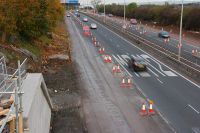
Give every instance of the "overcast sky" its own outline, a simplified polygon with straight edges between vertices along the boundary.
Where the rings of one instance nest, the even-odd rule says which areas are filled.
[[[137,3],[154,3],[161,4],[165,2],[166,1],[168,1],[170,3],[179,3],[182,1],[180,0],[125,0],[126,3],[136,2]],[[123,0],[106,0],[104,1],[108,4],[113,3],[122,3],[125,1]],[[86,5],[84,4],[90,3],[91,0],[80,0],[78,1],[82,4],[80,5]],[[200,0],[183,0],[183,1],[188,3],[189,2],[200,2]],[[101,0],[102,2],[105,0]]]

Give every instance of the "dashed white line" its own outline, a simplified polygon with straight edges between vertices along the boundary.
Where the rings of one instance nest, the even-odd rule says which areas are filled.
[[[194,107],[189,104],[187,105],[192,109],[198,114],[200,113],[200,112],[195,109]]]
[[[160,63],[169,69],[176,73],[183,78],[194,85],[195,86],[199,88],[200,88],[200,86],[192,81],[188,79],[184,76],[173,69],[171,68],[167,65],[158,60],[154,57],[152,56],[148,53],[137,46],[133,44],[133,43],[122,37],[120,35],[109,29],[95,20],[92,21],[94,21],[106,29],[120,38],[128,43],[134,47],[138,49],[144,53],[148,55],[152,58],[153,58]]]

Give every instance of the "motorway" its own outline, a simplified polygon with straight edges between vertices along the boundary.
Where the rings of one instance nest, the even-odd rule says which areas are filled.
[[[152,99],[164,118],[168,121],[170,125],[172,125],[177,133],[200,133],[200,86],[192,82],[173,70],[144,51],[138,48],[133,44],[118,35],[118,34],[111,31],[101,24],[89,18],[89,22],[84,24],[90,25],[90,23],[96,23],[99,29],[95,30],[92,30],[92,33],[97,39],[106,49],[106,53],[112,55],[113,59],[119,63],[123,67],[127,70],[127,74],[131,76],[136,84],[149,99]],[[134,72],[127,67],[127,59],[132,56],[138,56],[144,58],[148,63],[148,72],[137,72],[139,73]],[[83,16],[81,15],[81,21]]]
[[[158,32],[156,32],[151,29],[150,29],[143,25],[140,25],[145,29],[138,28],[141,26],[133,26],[126,22],[127,28],[128,31],[139,36],[143,37],[143,38],[152,42],[155,44],[160,46],[167,50],[168,50],[176,54],[178,54],[178,49],[177,45],[179,44],[179,40],[176,39],[172,37],[169,40],[169,42],[164,43],[164,39],[158,37]],[[200,65],[200,57],[199,57],[192,55],[192,50],[198,50],[199,56],[200,54],[200,47],[198,46],[194,46],[185,41],[184,42],[184,38],[182,44],[181,55],[182,57],[199,65]],[[112,18],[106,17],[106,20],[111,22],[111,23],[115,24],[119,27],[122,27],[123,23],[120,21]],[[141,34],[143,30],[147,32],[145,34]]]
[[[112,70],[113,63],[104,63],[101,56],[93,45],[91,41],[91,37],[86,37],[81,33],[83,33],[82,28],[76,20],[74,24],[74,17],[71,18],[65,18],[67,26],[68,24],[68,29],[72,44],[72,56],[73,62],[77,63],[77,69],[80,76],[82,100],[83,109],[82,107],[83,113],[84,121],[86,125],[88,133],[152,133],[171,133],[172,131],[170,127],[166,123],[159,115],[140,116],[141,105],[145,102],[144,98],[136,88],[135,84],[129,88],[122,88],[120,85],[121,79],[120,77],[124,76],[125,72],[121,72],[114,76],[111,70]]]

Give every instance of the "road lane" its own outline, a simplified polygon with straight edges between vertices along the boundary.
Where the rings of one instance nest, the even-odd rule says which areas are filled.
[[[163,85],[157,80],[157,76],[154,74],[150,74],[150,77],[143,76],[139,73],[140,77],[137,76],[124,65],[124,66],[133,76],[133,78],[142,90],[146,93],[148,97],[154,100],[158,108],[162,113],[176,129],[179,133],[191,133],[193,130],[193,128],[200,128],[200,116],[192,112],[194,111],[187,108],[187,104],[191,104],[196,107],[197,110],[200,110],[199,104],[200,98],[199,96],[200,92],[200,88],[192,84],[180,76],[172,70],[169,69],[162,64],[158,65],[151,57],[147,59],[150,60],[151,69],[154,73],[159,74],[159,80],[163,82]],[[106,49],[107,53],[111,54],[117,57],[128,53],[127,57],[128,56],[133,55],[135,56],[140,55],[147,55],[131,45],[105,28],[105,27],[98,24],[98,29],[91,32],[96,36],[98,41],[103,44]],[[89,18],[89,23],[93,22],[97,23]],[[163,68],[160,71],[160,66]],[[164,70],[167,73],[163,73]],[[103,35],[106,34],[106,36]]]
[[[86,88],[86,93],[83,99],[84,110],[86,115],[86,124],[90,126],[88,132],[94,133],[147,133],[170,133],[171,131],[169,128],[159,116],[153,116],[146,119],[141,119],[141,116],[139,114],[141,104],[144,100],[138,93],[135,89],[121,89],[118,82],[117,78],[114,78],[111,72],[111,64],[105,64],[97,52],[96,49],[91,42],[91,38],[89,38],[79,35],[83,33],[81,27],[76,23],[70,22],[72,23],[67,22],[70,30],[70,36],[73,43],[73,48],[77,63],[80,67],[80,74],[83,79],[84,83],[82,84],[83,88]]]
[[[145,34],[140,34],[141,31],[135,30],[135,28],[132,28],[127,30],[139,36],[141,36],[147,40],[151,41],[152,42],[157,45],[161,46],[166,49],[171,51],[172,52],[176,54],[178,54],[178,49],[177,44],[179,43],[176,39],[170,38],[170,40],[168,44],[168,45],[164,43],[164,39],[159,38],[157,34],[159,33],[152,32],[152,31],[148,29],[144,29],[148,32]],[[200,47],[196,47],[196,46],[189,45],[185,42],[183,40],[183,45],[182,49],[181,56],[190,61],[192,61],[192,62],[197,64],[200,65],[200,58],[198,58],[192,55],[192,50],[194,49],[198,49],[196,50],[200,51]],[[122,23],[116,23],[116,21],[112,21],[112,23],[118,25],[119,28],[122,27]],[[109,18],[106,20],[111,21]]]

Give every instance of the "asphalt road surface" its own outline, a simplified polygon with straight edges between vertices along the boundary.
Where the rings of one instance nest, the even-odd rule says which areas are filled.
[[[146,32],[145,34],[141,34],[143,30],[141,29],[139,25],[136,26],[130,25],[132,27],[127,26],[128,31],[144,38],[145,39],[150,41],[157,45],[158,45],[176,54],[178,54],[178,49],[177,45],[179,44],[179,40],[176,39],[172,37],[170,37],[169,42],[165,42],[163,38],[158,37],[158,32],[156,32],[150,29],[143,25],[141,25]],[[199,65],[200,65],[200,51],[200,47],[189,44],[189,42],[184,41],[184,38],[182,42],[181,57],[182,57]],[[111,23],[118,25],[116,26],[122,27],[123,23],[123,22],[116,19],[111,18],[107,17],[106,17],[108,22],[113,22]],[[198,54],[199,56],[196,56],[192,55],[192,50],[197,50],[199,54]],[[129,25],[129,23],[130,22],[126,22],[127,25]]]
[[[84,37],[82,33],[83,33],[82,28],[79,24],[68,17],[66,20],[72,43],[72,53],[73,59],[77,64],[79,70],[82,89],[83,97],[82,96],[84,117],[89,133],[152,133],[171,133],[172,131],[170,127],[166,123],[159,115],[147,116],[140,116],[139,113],[141,108],[141,104],[144,102],[144,98],[140,94],[135,87],[135,85],[130,88],[120,88],[120,78],[124,72],[117,76],[113,76],[112,72],[111,72],[113,64],[112,63],[106,64],[104,63],[102,58],[99,54],[97,50],[93,45],[90,37]]]
[[[141,50],[128,41],[118,35],[118,34],[111,31],[101,24],[89,18],[89,21],[84,24],[90,25],[90,23],[96,23],[98,27],[96,30],[92,30],[93,35],[95,35],[97,39],[105,48],[107,53],[109,54],[120,64],[127,70],[129,74],[134,80],[139,87],[149,99],[153,99],[157,107],[163,116],[174,128],[176,132],[181,133],[200,133],[200,86],[192,82],[154,58],[144,51]],[[148,63],[148,72],[137,72],[139,73],[134,72],[127,67],[127,59],[132,56],[136,56],[144,58]],[[81,15],[81,21],[83,16]]]

